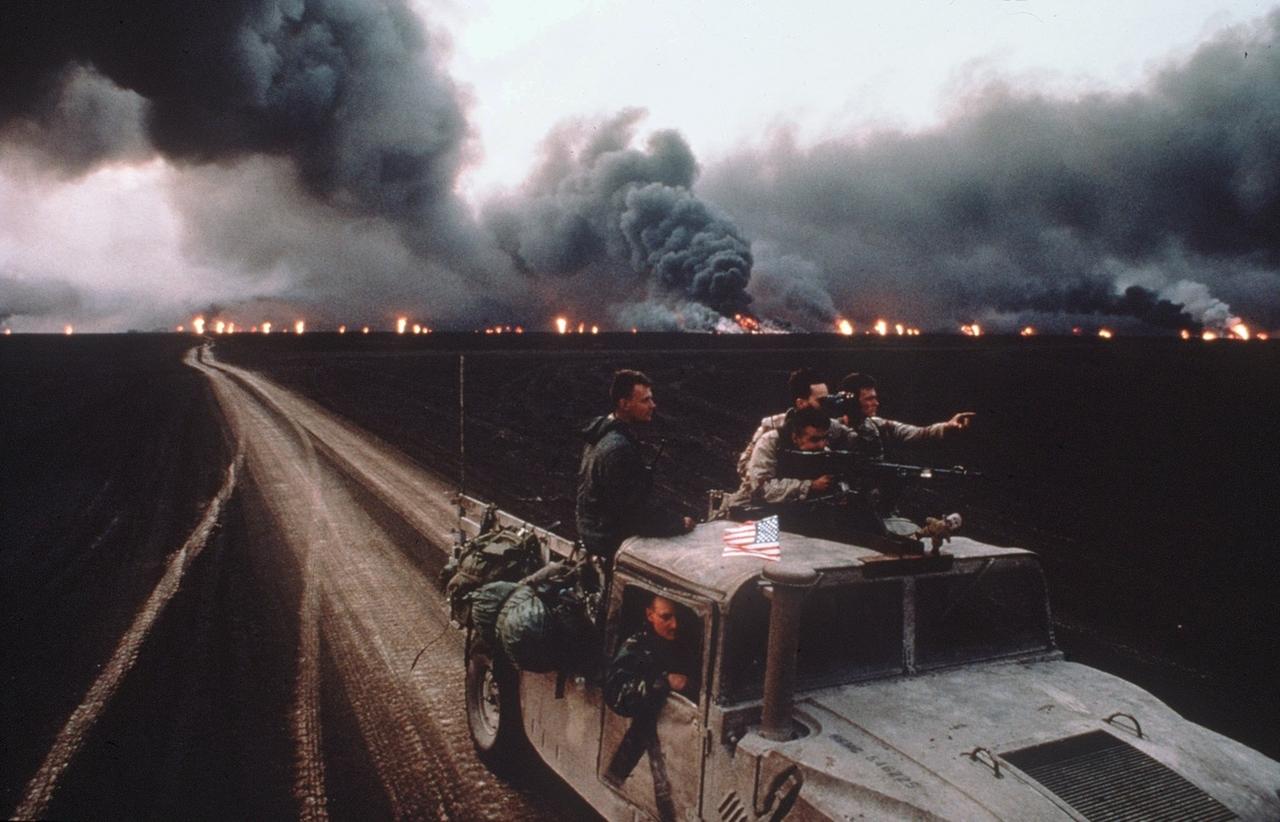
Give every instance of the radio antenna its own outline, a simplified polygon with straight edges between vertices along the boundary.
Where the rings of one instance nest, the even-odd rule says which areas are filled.
[[[458,371],[459,415],[458,427],[459,439],[459,510],[463,509],[462,498],[466,492],[466,463],[465,440],[465,354],[459,352]]]

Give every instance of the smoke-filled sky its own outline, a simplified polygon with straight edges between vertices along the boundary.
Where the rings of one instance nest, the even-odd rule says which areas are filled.
[[[881,316],[938,331],[975,321],[996,329],[1104,324],[1140,334],[1223,324],[1236,315],[1264,329],[1280,327],[1280,9],[1267,2],[1055,2],[1032,0],[882,3],[600,2],[441,4],[420,0],[90,0],[13,0],[0,4],[0,325],[18,331],[155,329],[188,322],[195,313],[233,321],[388,326],[401,314],[440,329],[511,323],[546,329],[557,314],[609,327],[709,329],[744,311],[784,328],[828,330],[838,316],[864,323]]]

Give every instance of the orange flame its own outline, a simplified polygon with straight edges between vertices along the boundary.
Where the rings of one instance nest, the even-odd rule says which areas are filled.
[[[982,330],[980,325],[976,323],[966,325],[962,325],[961,330],[962,334],[969,336],[977,337],[982,335]]]
[[[270,334],[272,329],[273,324],[268,321],[262,323],[261,328],[261,332],[264,334]]]
[[[340,325],[338,329],[338,333],[341,334],[345,334],[346,332],[346,326],[344,325]]]
[[[1191,332],[1187,329],[1182,329],[1180,332],[1180,338],[1184,340],[1189,340],[1191,337]]]
[[[368,334],[369,332],[369,328],[367,325],[362,327],[362,329],[361,333],[364,334]]]
[[[744,330],[750,333],[755,333],[759,331],[760,327],[759,321],[754,317],[748,314],[735,314],[733,318],[736,324]]]
[[[1201,336],[1204,341],[1213,341],[1218,339],[1218,334],[1211,330],[1205,330]]]
[[[874,332],[882,337],[888,334],[888,325],[886,321],[882,319],[877,319],[873,326]]]
[[[69,324],[64,327],[64,333],[67,335],[71,335],[74,333],[74,329],[72,325]]]
[[[300,335],[304,333],[305,328],[305,324],[304,320],[298,319],[294,325],[295,333]]]
[[[1268,341],[1269,337],[1268,333],[1264,332],[1259,332],[1255,335],[1257,340],[1264,341]],[[6,334],[8,331],[6,328]]]
[[[184,326],[180,324],[180,325],[176,326],[176,332],[178,333],[182,333],[186,330]],[[10,331],[6,328],[6,332]]]
[[[1230,330],[1234,336],[1242,340],[1246,341],[1250,339],[1250,330],[1243,322],[1239,321],[1230,326]]]
[[[1098,337],[1105,339],[1111,339],[1113,336],[1113,332],[1106,328],[1100,328],[1098,332]]]
[[[559,334],[566,334],[568,329],[568,321],[565,317],[561,316],[555,319],[555,325]]]
[[[1026,337],[1033,336],[1036,334],[1036,330],[1031,326],[1026,326],[1020,331],[1020,335]]]
[[[836,328],[839,334],[847,336],[852,336],[855,332],[855,327],[849,320],[841,318],[836,322]]]
[[[591,332],[593,335],[598,334],[599,330],[598,326],[596,325],[592,325],[591,328]]]
[[[412,327],[412,333],[416,335],[421,335],[422,327],[419,323],[414,323]]]
[[[193,319],[192,324],[194,331],[197,335],[203,335],[205,331],[205,321],[203,317],[197,317]]]
[[[407,326],[407,318],[403,317],[399,317],[396,321],[396,334],[404,334]]]

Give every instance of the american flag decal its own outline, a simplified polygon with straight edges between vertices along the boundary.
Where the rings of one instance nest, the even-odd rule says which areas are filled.
[[[780,560],[779,527],[778,517],[774,515],[761,520],[727,528],[723,533],[724,549],[721,557],[757,557],[772,561]]]

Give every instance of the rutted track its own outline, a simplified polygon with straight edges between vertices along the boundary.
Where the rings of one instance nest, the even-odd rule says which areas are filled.
[[[316,819],[329,815],[327,782],[334,777],[332,762],[345,760],[325,748],[322,682],[338,681],[352,714],[384,803],[396,817],[475,818],[551,818],[553,810],[494,779],[474,758],[463,720],[460,637],[446,626],[439,595],[421,569],[353,492],[353,485],[369,493],[428,542],[442,549],[450,543],[450,488],[388,446],[338,420],[310,402],[254,374],[216,361],[206,349],[186,361],[207,375],[244,456],[249,478],[261,495],[278,543],[263,547],[287,551],[302,577],[295,682],[291,721],[294,746],[294,795],[299,816]],[[336,676],[321,677],[322,660],[331,660]]]

